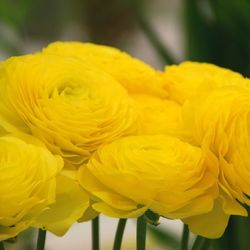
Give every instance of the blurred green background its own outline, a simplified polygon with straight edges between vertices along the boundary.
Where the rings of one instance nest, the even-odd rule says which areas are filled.
[[[75,40],[92,42],[115,46],[126,51],[161,70],[166,64],[178,63],[184,60],[205,61],[235,70],[246,76],[250,77],[250,0],[110,0],[14,0],[0,0],[0,61],[10,56],[33,52],[42,48],[52,41],[61,40]],[[213,241],[210,249],[245,250],[250,249],[250,219],[232,217],[229,224],[230,225],[221,239]],[[154,238],[167,249],[177,249],[178,243],[175,235],[162,229],[151,232]]]

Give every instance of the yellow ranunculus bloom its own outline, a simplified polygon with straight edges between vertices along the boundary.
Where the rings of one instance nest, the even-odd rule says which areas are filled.
[[[64,159],[67,165],[71,165],[78,166],[88,159],[91,153],[97,149],[99,145],[112,141],[122,136],[134,134],[137,128],[136,120],[137,116],[134,107],[133,101],[128,95],[126,91],[121,85],[105,72],[99,70],[82,60],[70,57],[64,57],[53,55],[36,54],[32,55],[11,58],[0,65],[0,70],[1,74],[0,83],[0,123],[10,132],[18,130],[39,137],[53,153],[61,155]]]
[[[168,95],[166,88],[164,88],[164,81],[162,75],[151,67],[121,51],[115,48],[87,43],[73,42],[56,42],[51,44],[43,50],[43,53],[48,54],[52,54],[75,57],[85,60],[111,75],[124,86],[135,101],[136,108],[138,109],[139,119],[139,133],[142,134],[173,134],[177,133],[181,122],[180,118],[181,110],[180,105],[170,100],[165,100]]]
[[[153,135],[151,136],[133,136],[125,137],[99,148],[87,164],[82,166],[79,170],[79,174],[78,178],[81,186],[89,192],[95,202],[92,207],[96,210],[109,216],[116,217],[137,217],[149,209],[158,214],[170,218],[184,218],[210,212],[213,208],[214,201],[218,195],[217,182],[218,169],[216,169],[216,158],[212,157],[207,159],[203,157],[201,149],[183,142],[176,138],[164,135]]]
[[[200,226],[204,229],[204,233],[208,234],[205,228],[213,227],[214,223],[217,223],[219,217],[226,219],[231,215],[241,215],[245,216],[248,214],[241,204],[242,202],[250,206],[250,156],[250,129],[249,125],[250,113],[250,90],[244,87],[236,86],[225,86],[227,87],[216,88],[211,90],[201,91],[198,96],[194,97],[185,104],[183,109],[184,125],[190,140],[192,143],[208,150],[218,158],[220,171],[219,177],[220,199],[217,206],[216,211],[203,217],[191,218],[190,223],[193,221],[199,221]],[[202,230],[196,225],[194,231]],[[225,225],[221,230],[220,235],[224,231]],[[218,236],[214,231],[214,237]]]
[[[167,90],[163,88],[164,82],[160,74],[154,69],[137,59],[132,57],[124,52],[122,52],[116,48],[88,43],[72,42],[56,42],[51,44],[43,50],[43,53],[48,54],[53,54],[65,56],[76,57],[89,62],[94,65],[111,75],[127,89],[131,93],[138,93],[147,94],[159,97],[164,98],[168,96]]]
[[[63,165],[63,162],[61,158],[54,156],[44,147],[34,145],[12,136],[4,136],[0,138],[0,184],[0,240],[4,240],[13,237],[30,226],[34,219],[52,203],[55,201],[56,185],[56,177]]]
[[[249,82],[244,79],[243,76],[238,73],[212,64],[206,63],[191,62],[187,61],[182,63],[179,65],[175,65],[167,66],[165,72],[162,76],[165,78],[166,88],[169,92],[170,98],[182,104],[188,99],[197,93],[200,87],[202,88],[204,84],[211,87],[232,86],[241,86],[250,85]]]
[[[180,105],[174,101],[166,99],[162,99],[154,96],[139,94],[132,95],[135,102],[138,112],[138,126],[139,128],[138,133],[143,135],[150,134],[162,134],[175,135],[179,135],[182,128],[182,110]]]

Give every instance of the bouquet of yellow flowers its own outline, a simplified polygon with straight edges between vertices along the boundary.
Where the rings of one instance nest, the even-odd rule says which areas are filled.
[[[231,215],[247,216],[246,206],[250,206],[250,80],[235,72],[207,63],[184,62],[179,65],[167,66],[164,72],[156,70],[129,55],[114,48],[87,43],[71,42],[54,42],[41,51],[34,54],[10,58],[0,63],[0,207],[0,249],[4,249],[3,241],[16,236],[25,229],[32,227],[39,228],[38,250],[44,249],[46,230],[60,236],[64,235],[73,223],[93,220],[93,228],[97,232],[99,214],[120,219],[114,244],[114,250],[121,249],[123,231],[127,218],[137,218],[137,250],[145,250],[146,230],[147,222],[157,226],[160,217],[182,220],[184,224],[182,250],[188,249],[188,230],[198,235],[192,249],[207,249],[208,239],[219,238],[226,228]],[[94,239],[93,249],[99,249],[98,233]]]

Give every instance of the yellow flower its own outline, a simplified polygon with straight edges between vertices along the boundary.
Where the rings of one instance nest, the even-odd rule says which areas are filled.
[[[63,165],[62,159],[56,156],[54,156],[44,147],[31,144],[20,139],[10,136],[0,137],[0,184],[0,240],[4,240],[15,236],[20,232],[29,227],[37,216],[46,209],[49,205],[55,201],[56,176]]]
[[[217,161],[213,157],[205,159],[200,148],[192,146],[183,142],[176,138],[163,135],[153,135],[151,136],[129,136],[100,147],[90,160],[87,165],[83,165],[79,170],[78,178],[81,186],[91,194],[94,201],[93,208],[99,212],[112,217],[136,217],[142,214],[148,209],[162,216],[173,218],[184,218],[212,211],[214,200],[217,196],[217,177],[218,171],[215,167]]]
[[[76,171],[71,171],[63,170],[57,178],[56,183],[56,202],[50,205],[47,210],[38,216],[32,225],[32,226],[42,228],[51,232],[59,236],[64,235],[73,223],[77,222],[80,218],[83,220],[88,220],[92,218],[86,217],[85,213],[89,208],[89,196],[79,185],[76,180]],[[96,213],[93,214],[96,216]]]
[[[219,178],[220,198],[214,211],[203,217],[192,218],[190,223],[199,221],[199,225],[193,226],[193,231],[200,231],[202,226],[204,234],[210,234],[209,237],[216,237],[222,234],[225,228],[230,215],[241,215],[246,216],[247,212],[240,203],[244,203],[250,206],[250,156],[250,129],[249,125],[250,113],[250,89],[238,86],[225,86],[204,91],[200,91],[199,95],[193,98],[184,105],[184,125],[189,136],[189,140],[195,145],[200,146],[213,154],[218,158],[220,171]],[[217,228],[217,224],[219,217],[222,222],[224,219],[224,226],[221,226],[220,232],[206,232],[210,228],[214,228],[215,222]]]
[[[46,145],[53,153],[61,155],[64,159],[67,165],[71,165],[78,166],[88,159],[91,153],[95,151],[99,145],[112,141],[122,136],[134,134],[137,128],[136,120],[137,116],[134,107],[133,101],[122,86],[110,76],[104,72],[83,61],[76,58],[37,54],[33,55],[12,58],[1,64],[0,70],[1,74],[0,83],[0,121],[7,131],[13,132],[17,130],[29,134],[31,134],[43,141]]]
[[[182,115],[181,110],[182,112],[181,106],[177,103],[171,100],[166,99],[162,99],[154,96],[139,94],[132,95],[135,102],[138,112],[138,133],[142,135],[151,134],[162,134],[175,135],[179,135],[180,131],[182,128]]]
[[[137,59],[132,57],[124,52],[119,51],[118,49],[106,46],[97,45],[89,43],[71,42],[56,42],[51,44],[43,50],[43,53],[48,54],[53,54],[65,56],[76,57],[86,61],[96,66],[111,75],[131,93],[140,93],[147,94],[159,97],[164,98],[168,96],[168,92],[163,88],[164,82],[161,75],[155,70],[141,61]]]
[[[97,67],[111,75],[122,85],[128,90],[131,97],[135,100],[135,104],[138,111],[139,133],[142,134],[160,134],[162,133],[173,134],[177,132],[180,125],[180,106],[176,103],[170,100],[166,100],[168,93],[164,86],[165,83],[161,74],[149,66],[137,59],[132,57],[125,53],[111,47],[92,44],[88,43],[72,42],[56,42],[51,44],[43,50],[43,53],[48,54],[54,54],[64,56],[76,57],[82,60],[87,61]]]
[[[165,88],[169,91],[170,98],[182,104],[188,99],[197,93],[204,84],[211,87],[232,86],[244,86],[250,84],[239,73],[223,68],[217,66],[212,64],[206,63],[191,62],[187,61],[182,63],[178,65],[167,66],[164,74],[163,75],[166,84]]]

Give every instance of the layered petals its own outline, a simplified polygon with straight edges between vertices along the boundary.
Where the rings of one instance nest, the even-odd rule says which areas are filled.
[[[214,200],[218,193],[216,174],[203,157],[200,149],[183,142],[176,138],[164,135],[153,136],[132,136],[123,138],[100,148],[92,157],[87,165],[82,166],[79,170],[78,178],[81,186],[90,193],[94,201],[93,208],[109,216],[119,217],[123,218],[130,217],[136,217],[143,213],[148,209],[162,216],[173,218],[183,218],[208,212],[212,209]]]
[[[54,156],[44,147],[33,144],[12,136],[4,136],[0,138],[0,167],[1,171],[0,180],[0,240],[4,240],[13,237],[30,226],[39,214],[40,214],[49,207],[48,206],[54,202],[56,197],[56,177],[63,166],[63,162],[61,158],[57,156]]]
[[[241,205],[237,201],[250,205],[249,194],[250,196],[250,157],[250,140],[249,120],[250,110],[250,90],[242,87],[229,87],[218,88],[214,90],[205,92],[196,98],[194,98],[184,105],[184,122],[186,130],[194,144],[208,148],[219,160],[220,171],[219,180],[224,206],[224,211],[229,214],[236,214],[247,215],[243,207],[239,208]]]
[[[149,95],[137,94],[132,95],[135,102],[135,106],[137,107],[138,113],[138,133],[142,135],[152,134],[160,134],[175,135],[179,136],[181,132],[182,126],[182,110],[180,105],[174,101],[166,99],[163,99]]]
[[[163,76],[165,80],[165,88],[168,89],[169,94],[170,98],[182,104],[193,96],[199,94],[200,88],[204,88],[204,85],[209,86],[210,88],[226,86],[250,86],[250,82],[241,75],[239,73],[231,71],[231,70],[207,63],[201,63],[195,62],[187,61],[178,65],[174,65],[166,66],[165,72]]]
[[[83,60],[89,62],[95,66],[106,72],[112,76],[131,93],[139,93],[151,95],[156,96],[161,98],[165,98],[168,96],[168,92],[164,87],[164,82],[161,74],[154,69],[137,59],[132,57],[126,53],[119,50],[115,48],[106,46],[93,44],[89,43],[71,42],[56,42],[51,44],[43,50],[43,53],[48,54],[66,56],[75,57]]]
[[[45,143],[48,148],[54,153],[62,156],[68,166],[78,166],[87,160],[90,156],[101,144],[109,142],[123,136],[136,133],[137,125],[136,121],[137,117],[133,102],[123,87],[109,75],[82,61],[75,58],[38,54],[33,55],[11,58],[3,63],[0,68],[1,74],[0,83],[0,121],[4,128],[10,132],[21,131],[35,136]]]

